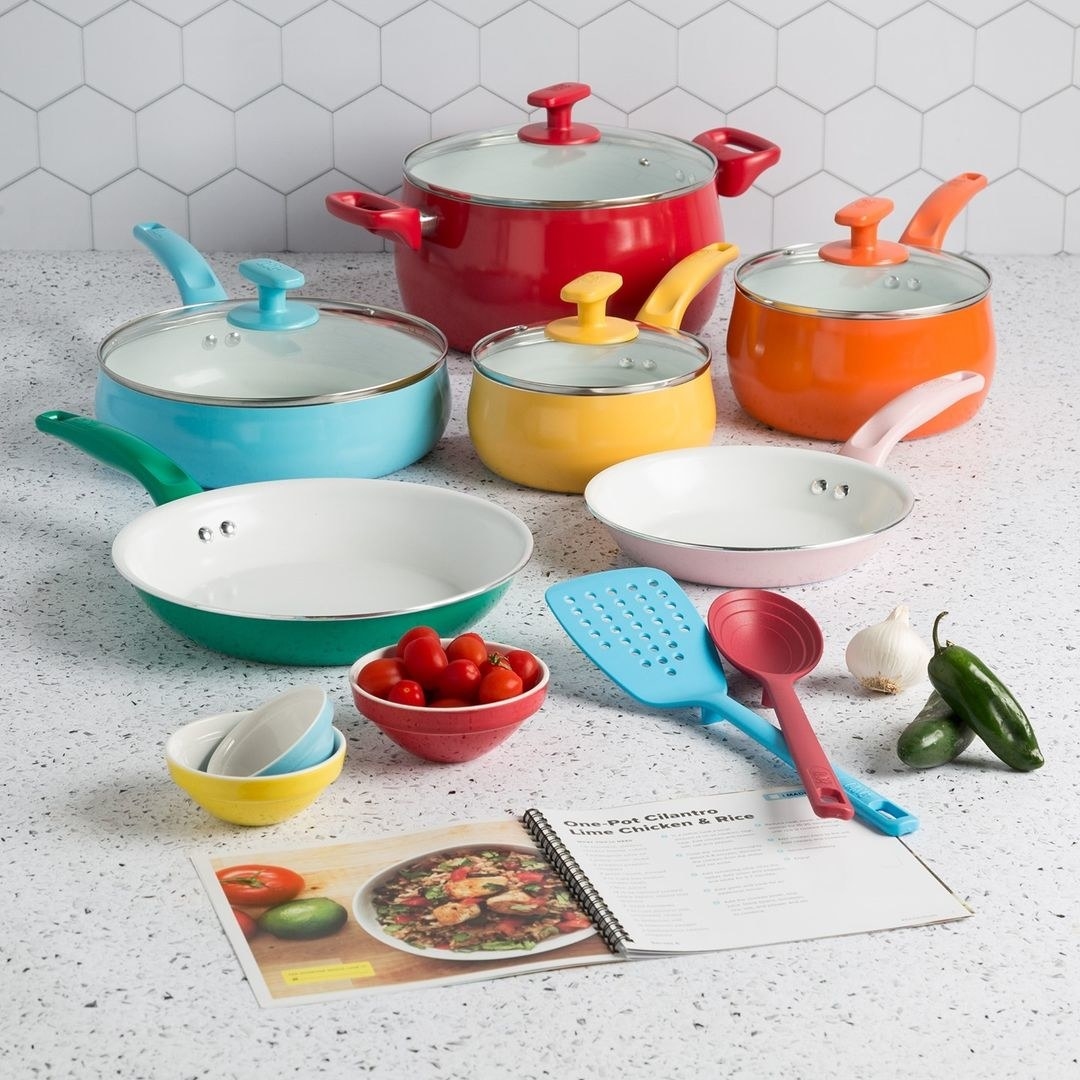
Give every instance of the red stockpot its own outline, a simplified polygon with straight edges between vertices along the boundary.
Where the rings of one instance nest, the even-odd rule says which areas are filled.
[[[624,280],[610,314],[632,319],[660,277],[686,255],[725,238],[717,195],[737,196],[780,157],[779,147],[747,132],[725,127],[704,132],[691,141],[632,129],[599,128],[571,121],[572,105],[591,94],[585,83],[563,83],[530,93],[528,104],[547,109],[546,122],[454,136],[420,146],[404,159],[401,202],[360,190],[330,194],[325,201],[331,214],[394,242],[395,266],[403,308],[438,325],[455,348],[468,351],[480,337],[507,326],[545,322],[565,313],[560,291],[565,283],[600,266],[619,273]],[[693,333],[705,326],[714,309],[720,285],[719,277],[701,292],[685,314],[682,328]]]

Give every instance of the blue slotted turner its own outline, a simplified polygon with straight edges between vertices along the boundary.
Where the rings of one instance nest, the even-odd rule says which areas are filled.
[[[794,763],[781,730],[728,695],[726,677],[704,621],[680,585],[668,573],[651,567],[631,567],[582,576],[547,588],[545,599],[563,629],[588,658],[629,695],[648,706],[665,708],[700,707],[705,725],[725,719],[794,770]],[[887,835],[902,836],[917,830],[918,819],[838,767],[834,771],[859,818]]]

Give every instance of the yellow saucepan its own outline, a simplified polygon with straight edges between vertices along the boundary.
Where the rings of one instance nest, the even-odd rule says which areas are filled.
[[[606,301],[622,284],[619,274],[598,271],[575,279],[562,289],[562,299],[577,306],[577,315],[545,324],[506,329],[482,338],[472,349],[473,371],[468,404],[468,431],[479,457],[492,472],[516,483],[546,491],[581,493],[594,474],[623,460],[657,451],[707,445],[713,439],[716,417],[710,350],[702,340],[678,329],[689,302],[740,252],[732,243],[713,243],[683,259],[665,275],[638,313],[636,322],[606,315]]]

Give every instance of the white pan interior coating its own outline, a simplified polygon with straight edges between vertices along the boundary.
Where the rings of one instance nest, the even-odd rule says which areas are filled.
[[[530,559],[533,541],[527,526],[513,514],[484,499],[450,490],[399,481],[346,479],[285,480],[240,485],[189,496],[149,510],[123,528],[113,542],[113,561],[123,577],[145,592],[200,610],[274,618],[333,618],[360,617],[412,610],[480,595],[513,576]]]
[[[709,447],[655,453],[624,461],[601,472],[588,485],[583,496],[591,513],[615,532],[664,542],[725,551],[771,551],[812,549],[848,543],[877,534],[897,524],[910,512],[914,498],[905,484],[882,469],[838,454],[797,448],[758,446]]]

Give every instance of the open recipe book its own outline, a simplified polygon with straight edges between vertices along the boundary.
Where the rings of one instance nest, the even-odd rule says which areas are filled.
[[[684,797],[650,804],[568,811],[529,809],[520,820],[459,823],[409,834],[290,849],[245,851],[228,857],[192,858],[261,1006],[341,997],[376,989],[473,981],[526,972],[658,955],[731,949],[937,923],[966,917],[972,912],[897,838],[885,836],[855,821],[817,818],[799,788]]]

